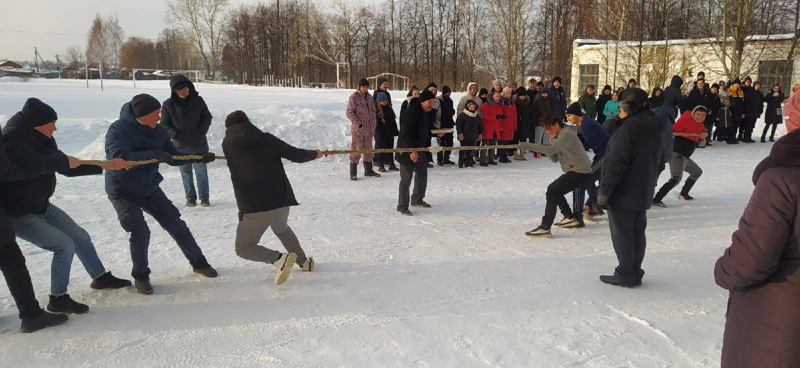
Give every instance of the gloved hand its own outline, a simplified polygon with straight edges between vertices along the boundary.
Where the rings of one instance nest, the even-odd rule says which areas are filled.
[[[597,197],[596,201],[597,203],[602,209],[607,210],[608,208],[608,202],[609,196],[606,194],[598,194]]]
[[[168,153],[164,152],[158,152],[155,157],[158,161],[160,163],[170,164],[173,160],[173,157]]]
[[[500,115],[500,119],[507,119],[507,116],[505,114],[501,114],[503,115]]]
[[[201,153],[202,159],[201,161],[204,163],[209,163],[215,161],[216,157],[214,153],[210,152],[205,152],[207,153]]]
[[[503,119],[503,115],[501,114],[497,114],[496,117],[497,120],[499,120]]]

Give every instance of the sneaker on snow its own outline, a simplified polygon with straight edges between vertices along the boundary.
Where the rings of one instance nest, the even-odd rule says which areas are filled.
[[[290,271],[293,264],[294,265],[296,261],[296,253],[282,253],[280,258],[274,263],[278,271],[275,280],[276,285],[280,285],[286,282],[290,275]]]
[[[420,202],[412,204],[411,206],[413,207],[424,208],[431,208],[431,205],[423,201],[420,201]]]
[[[399,209],[398,212],[399,213],[402,215],[407,216],[412,216],[412,212],[410,212],[408,208],[404,208],[406,209]]]
[[[146,280],[135,279],[134,283],[138,293],[145,295],[150,295],[154,293],[153,288],[149,280],[150,279]]]
[[[569,228],[576,227],[581,224],[580,223],[577,219],[573,217],[574,218],[564,218],[563,220],[556,224],[556,226],[563,228]]]
[[[681,200],[693,200],[694,198],[688,194],[680,193],[678,197]]]
[[[583,219],[586,221],[593,222],[597,222],[597,220],[593,217],[591,215],[589,210],[584,210],[582,216],[583,214]]]
[[[20,332],[25,333],[31,333],[48,327],[60,325],[66,323],[69,318],[66,314],[55,314],[42,310],[40,315],[35,318],[27,318],[22,320]]]
[[[208,265],[207,266],[200,268],[193,268],[193,273],[197,273],[209,278],[214,278],[218,276],[217,272],[212,266]]]
[[[92,280],[90,287],[93,289],[117,289],[129,286],[133,284],[128,280],[120,279],[112,275],[111,272],[107,272]]]
[[[551,232],[549,229],[545,229],[540,226],[535,229],[525,233],[526,236],[532,238],[551,238],[553,237]]]
[[[605,213],[603,209],[598,205],[597,204],[593,204],[590,209],[589,214],[593,217],[601,216],[605,215]]]
[[[661,201],[654,201],[653,204],[655,206],[663,208],[668,208],[666,204],[665,204]]]
[[[301,266],[302,271],[307,272],[313,272],[314,270],[315,262],[313,258],[314,257],[307,257],[307,260]]]
[[[86,305],[75,301],[67,294],[59,296],[55,296],[51,295],[50,300],[47,306],[47,310],[54,313],[75,314],[83,314],[89,311],[89,307]]]

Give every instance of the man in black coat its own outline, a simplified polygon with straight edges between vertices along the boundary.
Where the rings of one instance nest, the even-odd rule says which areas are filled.
[[[40,306],[36,298],[35,293],[26,264],[25,258],[15,240],[15,235],[6,215],[0,205],[0,270],[3,274],[10,292],[17,306],[19,313],[19,317],[22,321],[20,331],[24,333],[30,333],[48,327],[63,324],[68,320],[68,316],[64,314],[54,314],[44,311]],[[2,143],[2,133],[0,133],[0,182],[13,181],[25,178],[25,172],[16,164],[10,160]]]
[[[760,84],[758,81],[753,85],[751,77],[746,77],[743,90],[744,94],[745,114],[745,118],[743,119],[741,128],[742,134],[741,141],[745,143],[756,143],[752,138],[752,134],[758,119],[760,118],[764,110],[764,96],[760,89]]]
[[[687,109],[691,111],[697,106],[702,106],[706,108],[706,109],[710,109],[710,90],[707,91],[705,81],[702,79],[698,79],[695,83],[695,87],[691,90],[687,99]]]
[[[244,112],[234,111],[225,118],[226,133],[222,146],[230,173],[239,212],[239,223],[236,234],[235,249],[237,255],[243,259],[275,265],[277,269],[276,284],[280,285],[288,279],[291,269],[295,263],[305,271],[313,271],[315,259],[306,256],[296,236],[288,224],[289,207],[299,205],[295,197],[282,163],[283,158],[299,163],[309,162],[322,157],[323,152],[295,148],[271,134],[260,130],[252,124]],[[288,252],[283,253],[264,247],[258,244],[265,231],[270,227]]]
[[[681,92],[681,87],[684,81],[679,75],[673,75],[669,86],[665,88],[662,95],[664,96],[664,110],[668,115],[670,120],[674,123],[677,117],[677,111],[679,107],[683,102],[683,96]]]
[[[402,153],[397,154],[397,160],[401,165],[400,169],[401,179],[399,187],[399,194],[397,211],[403,215],[410,216],[409,205],[421,208],[430,208],[431,206],[423,200],[426,194],[427,180],[427,163],[425,159],[425,151],[420,152]],[[400,123],[400,130],[397,148],[425,148],[430,140],[431,130],[431,124],[428,113],[432,110],[435,100],[434,94],[430,90],[426,90],[421,93],[419,98],[413,100],[407,110],[401,114]],[[413,177],[414,187],[413,194],[409,197],[409,189]]]
[[[119,119],[111,124],[106,135],[105,148],[107,159],[121,158],[127,161],[138,161],[157,160],[157,162],[137,166],[130,170],[124,171],[106,172],[105,190],[116,212],[120,223],[124,230],[130,234],[130,249],[133,265],[131,274],[134,278],[137,292],[146,295],[152,294],[153,290],[149,276],[151,272],[149,268],[148,251],[150,240],[150,231],[143,214],[145,212],[154,217],[161,227],[175,240],[195,272],[207,277],[217,277],[217,271],[209,265],[186,223],[180,217],[179,211],[160,188],[160,182],[164,179],[159,172],[159,164],[164,163],[179,166],[188,163],[201,162],[208,163],[214,161],[215,155],[210,152],[194,153],[203,157],[198,160],[176,160],[172,156],[184,156],[188,154],[178,150],[170,140],[170,135],[163,126],[158,124],[161,105],[154,97],[141,93],[122,106]]]
[[[561,84],[562,80],[561,77],[554,77],[549,88],[549,97],[551,108],[551,112],[556,114],[562,121],[563,119],[564,121],[567,107],[567,97],[564,88]]]
[[[49,201],[56,189],[56,172],[69,177],[103,174],[100,166],[83,165],[81,161],[60,151],[53,136],[56,129],[57,116],[52,107],[35,98],[29,98],[20,112],[11,117],[3,131],[3,141],[9,158],[29,174],[25,179],[0,184],[0,202],[16,235],[38,247],[53,253],[51,269],[51,291],[47,309],[53,313],[82,314],[88,312],[89,307],[73,300],[67,292],[72,262],[76,253],[92,281],[92,289],[116,289],[131,285],[130,281],[116,278],[106,270],[99,257],[88,233],[82,228],[65,212]],[[127,167],[125,160],[114,160],[106,164],[105,169],[121,170]]]
[[[607,152],[605,156],[603,176],[598,191],[597,204],[609,207],[608,214],[612,240],[619,264],[612,276],[600,276],[601,281],[608,284],[627,287],[640,285],[644,272],[641,268],[646,246],[645,232],[647,224],[646,212],[651,206],[658,175],[663,168],[663,131],[661,121],[650,111],[643,106],[648,97],[646,92],[638,88],[629,88],[620,96],[620,106],[621,114],[626,121],[612,137],[608,144]]]
[[[441,114],[440,121],[440,129],[452,129],[456,126],[454,120],[455,116],[454,102],[450,97],[452,92],[449,86],[445,85],[442,89],[442,93],[439,99],[440,110]],[[453,165],[456,163],[450,160],[451,151],[441,151],[437,153],[437,163],[439,166],[446,165]],[[453,147],[454,143],[454,137],[453,133],[445,133],[439,140],[441,147]]]
[[[160,123],[169,133],[176,148],[185,152],[208,152],[209,148],[206,136],[212,121],[212,116],[203,98],[199,96],[192,82],[183,75],[176,75],[170,78],[171,97],[163,102]],[[182,165],[180,169],[188,207],[196,206],[199,192],[200,205],[204,207],[210,206],[209,193],[209,183],[206,164],[202,162]],[[197,190],[196,192],[193,177],[193,168],[197,178]]]

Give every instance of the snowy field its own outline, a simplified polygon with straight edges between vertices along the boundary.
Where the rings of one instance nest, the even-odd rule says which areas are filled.
[[[387,173],[378,179],[349,181],[346,157],[330,157],[302,165],[287,163],[287,171],[301,206],[292,208],[290,223],[307,252],[318,260],[316,273],[294,272],[286,285],[274,286],[274,267],[241,260],[233,253],[237,210],[225,162],[215,162],[210,170],[212,208],[185,208],[180,173],[162,164],[163,188],[179,209],[220,278],[207,279],[192,273],[177,244],[148,217],[152,232],[150,258],[155,295],[144,297],[131,288],[115,291],[95,291],[76,256],[71,277],[70,295],[91,307],[89,314],[71,317],[67,324],[27,335],[18,332],[20,320],[4,282],[0,284],[0,367],[389,367],[716,367],[719,363],[727,293],[713,283],[713,264],[727,245],[752,191],[751,172],[771,147],[770,143],[700,149],[693,157],[706,172],[693,191],[695,202],[678,202],[676,190],[665,201],[671,208],[650,210],[644,286],[628,290],[601,284],[597,275],[611,273],[616,263],[605,218],[580,230],[554,230],[555,239],[527,239],[524,232],[537,227],[544,210],[545,188],[560,172],[559,166],[545,159],[474,169],[435,168],[430,171],[427,200],[433,209],[415,209],[413,218],[395,213],[399,173]],[[215,116],[209,139],[219,155],[226,113],[242,108],[257,125],[296,145],[314,149],[349,149],[349,125],[344,112],[349,92],[205,85],[197,87]],[[64,151],[85,159],[103,158],[104,131],[134,94],[148,92],[162,100],[169,96],[168,81],[138,82],[107,81],[104,93],[96,82],[87,90],[84,81],[37,81],[0,83],[0,123],[4,124],[33,95],[52,105],[60,114],[56,138]],[[108,270],[130,279],[128,241],[103,190],[102,176],[69,179],[61,176],[53,201],[89,231]],[[47,304],[51,254],[22,241],[39,301]],[[280,249],[278,239],[268,231],[262,244]],[[397,113],[405,91],[392,92]]]

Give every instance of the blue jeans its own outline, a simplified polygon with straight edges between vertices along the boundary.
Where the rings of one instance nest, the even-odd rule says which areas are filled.
[[[207,171],[207,165],[204,163],[195,163],[179,166],[187,201],[196,201],[198,197],[194,184],[193,175],[193,168],[195,172],[197,180],[197,191],[199,191],[199,198],[201,201],[205,200],[209,200],[209,183]]]
[[[91,278],[95,278],[105,273],[105,269],[97,254],[94,246],[88,233],[71,219],[64,211],[53,205],[49,204],[44,214],[9,217],[9,221],[18,237],[38,247],[54,253],[51,266],[51,295],[60,296],[67,293],[72,262],[75,253]]]
[[[207,262],[189,229],[180,216],[180,212],[165,195],[163,191],[160,189],[148,198],[116,197],[108,197],[117,213],[121,225],[126,232],[130,233],[130,250],[133,266],[131,275],[136,279],[143,280],[149,280],[150,271],[149,267],[148,254],[150,231],[143,214],[145,212],[151,215],[159,224],[175,240],[192,267],[197,269],[208,267]]]

